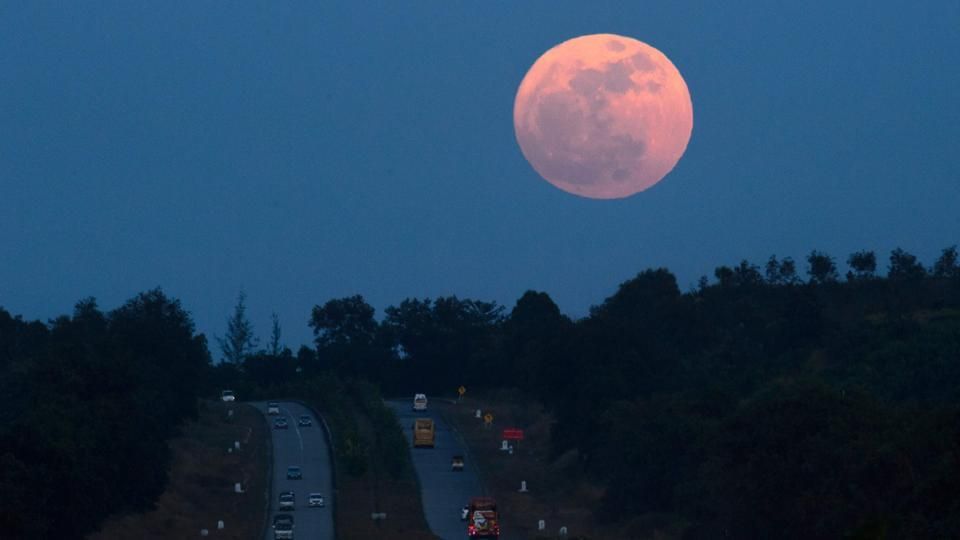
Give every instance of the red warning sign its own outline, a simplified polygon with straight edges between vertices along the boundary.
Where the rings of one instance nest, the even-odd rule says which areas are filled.
[[[514,428],[505,428],[503,431],[503,440],[524,440],[524,434],[522,429]]]

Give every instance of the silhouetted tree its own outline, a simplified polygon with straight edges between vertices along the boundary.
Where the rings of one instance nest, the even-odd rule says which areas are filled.
[[[871,279],[875,276],[876,266],[876,257],[874,251],[859,251],[850,255],[847,260],[847,264],[851,269],[847,274],[847,281]]]
[[[559,308],[547,294],[542,292],[526,291],[516,304],[504,324],[505,344],[505,353],[508,357],[511,368],[510,379],[523,388],[530,388],[543,399],[548,399],[555,394],[555,390],[571,377],[570,366],[557,362],[564,335],[571,329],[572,325],[568,318],[561,314]]]
[[[934,277],[943,278],[955,278],[960,277],[960,264],[958,264],[958,253],[957,246],[955,245],[944,249],[941,255],[934,264],[932,273]]]
[[[318,350],[332,345],[372,344],[376,336],[377,328],[377,323],[374,317],[375,310],[367,303],[361,295],[356,295],[349,297],[330,300],[322,306],[314,306],[309,324],[313,330]]]
[[[320,306],[314,306],[309,324],[314,332],[318,359],[323,366],[331,367],[345,374],[362,376],[379,381],[379,372],[391,355],[388,344],[382,337],[380,326],[374,318],[374,309],[359,295],[331,300]]]
[[[282,331],[278,316],[275,312],[272,315],[272,324],[269,353],[273,356],[279,356],[282,351],[281,336]]]
[[[247,317],[245,303],[246,295],[242,290],[238,296],[233,316],[227,319],[227,331],[224,338],[217,338],[224,360],[236,365],[242,364],[244,358],[255,350],[259,342],[254,333],[253,326]]]
[[[763,283],[763,278],[758,267],[743,259],[738,266],[734,270],[734,278],[738,286],[757,286]]]
[[[807,260],[809,267],[807,272],[810,277],[810,283],[817,284],[823,284],[837,281],[838,276],[835,264],[831,257],[818,251],[814,250],[808,255]]]
[[[891,252],[888,276],[889,280],[909,281],[921,279],[926,276],[926,271],[914,255],[908,253],[900,248],[897,248]]]
[[[735,285],[734,272],[730,267],[725,266],[721,266],[714,269],[714,275],[718,281],[719,286],[724,287],[731,287]]]
[[[781,261],[778,261],[775,255],[771,255],[766,264],[765,269],[766,279],[768,283],[775,285],[786,285],[795,284],[798,280],[796,273],[796,266],[794,260],[788,256]]]
[[[428,391],[451,391],[461,384],[468,383],[474,386],[483,386],[494,380],[500,381],[504,366],[498,363],[495,340],[502,320],[503,308],[495,303],[459,298],[451,296],[430,300],[406,299],[398,306],[391,306],[386,309],[385,334],[389,335],[395,348],[403,351],[404,357],[398,364],[398,377],[415,377],[421,387]]]

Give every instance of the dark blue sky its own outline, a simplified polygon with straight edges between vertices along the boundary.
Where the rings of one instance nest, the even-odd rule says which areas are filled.
[[[844,271],[847,254],[875,249],[884,269],[890,249],[900,246],[930,265],[944,247],[960,242],[960,2],[688,2],[341,2],[4,2],[0,3],[0,307],[32,319],[67,313],[78,299],[94,295],[106,310],[155,285],[181,300],[207,335],[222,334],[238,292],[244,288],[255,329],[266,339],[271,311],[279,314],[288,346],[310,341],[309,308],[332,298],[361,293],[379,310],[410,297],[458,296],[497,301],[509,308],[526,289],[546,290],[569,316],[579,317],[644,268],[665,266],[674,272],[684,290],[721,264],[762,263],[772,254],[803,259],[813,248],[829,253]],[[695,108],[693,134],[685,156],[661,184],[628,199],[607,201],[578,198],[545,183],[525,161],[515,141],[512,122],[513,95],[527,69],[543,51],[573,36],[604,32],[631,36],[663,50],[686,78]]]

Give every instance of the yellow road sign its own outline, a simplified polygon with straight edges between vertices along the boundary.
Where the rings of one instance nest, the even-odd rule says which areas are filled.
[[[486,413],[483,418],[484,419],[484,423],[488,425],[492,424],[494,416],[490,413]]]
[[[458,389],[458,393],[461,397],[466,393],[466,389],[465,387],[461,385]]]

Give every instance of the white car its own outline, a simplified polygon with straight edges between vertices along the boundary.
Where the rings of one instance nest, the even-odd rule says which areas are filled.
[[[319,493],[310,493],[308,496],[308,507],[325,507],[325,501],[323,495]]]
[[[231,402],[235,401],[235,393],[231,390],[223,390],[221,393],[221,398],[223,402]]]
[[[280,414],[279,404],[276,402],[268,402],[267,407],[267,413],[271,415],[275,415]]]
[[[295,495],[293,491],[289,491],[279,494],[279,511],[290,511],[295,510]]]
[[[427,411],[427,398],[425,394],[419,393],[415,394],[413,404],[413,411]]]

